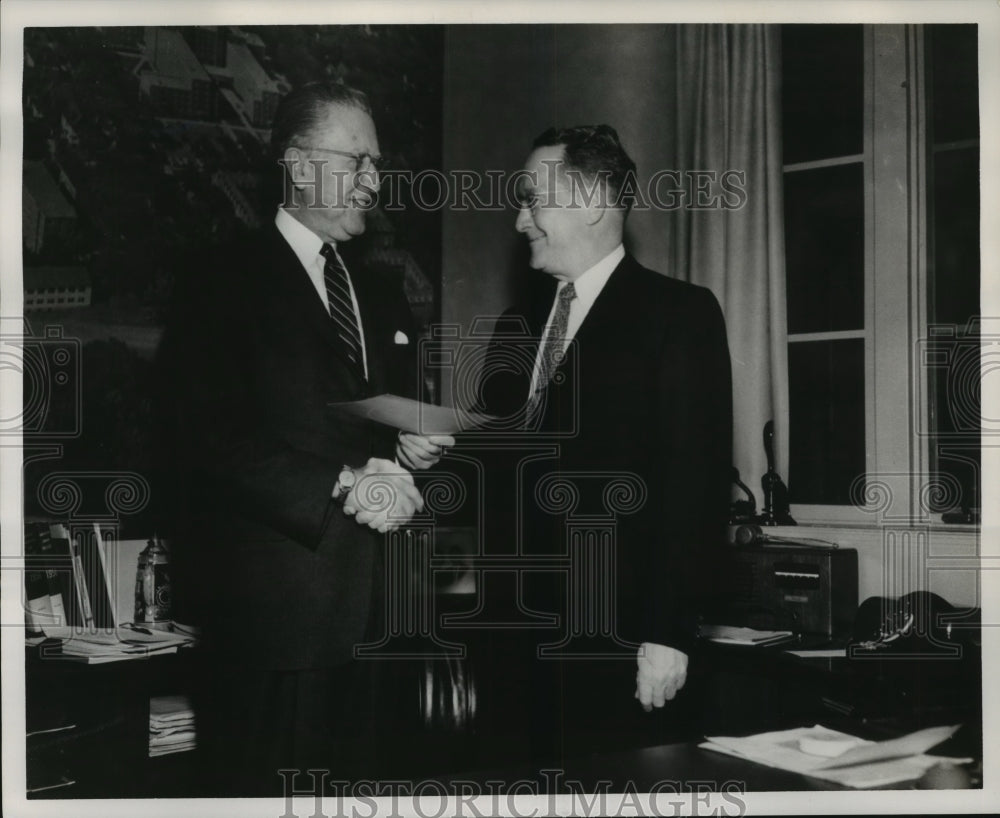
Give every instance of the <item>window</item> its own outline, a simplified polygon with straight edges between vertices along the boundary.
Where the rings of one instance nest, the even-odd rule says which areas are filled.
[[[929,139],[928,158],[928,317],[930,329],[925,347],[921,350],[928,373],[927,427],[929,434],[931,472],[950,478],[938,496],[930,498],[934,511],[949,513],[959,522],[977,522],[980,500],[980,333],[978,324],[980,279],[979,134],[977,54],[977,30],[975,25],[928,25],[925,48],[930,96],[928,104]]]
[[[875,522],[864,509],[915,522],[974,521],[979,501],[979,371],[978,364],[979,264],[977,27],[973,25],[783,25],[782,105],[790,402],[788,487],[798,522]]]

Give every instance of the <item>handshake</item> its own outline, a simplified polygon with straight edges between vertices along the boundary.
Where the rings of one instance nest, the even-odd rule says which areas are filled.
[[[409,470],[424,470],[436,464],[448,448],[456,444],[451,435],[436,435],[426,436],[401,432],[398,438],[395,462],[379,458],[370,458],[364,466],[354,470],[354,485],[344,502],[343,511],[359,523],[383,533],[406,524],[415,513],[423,510],[424,502]]]

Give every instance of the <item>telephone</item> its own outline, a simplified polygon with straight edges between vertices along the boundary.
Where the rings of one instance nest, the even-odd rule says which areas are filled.
[[[758,521],[755,497],[749,487],[741,481],[740,472],[736,467],[732,467],[731,474],[731,482],[738,486],[746,495],[747,499],[732,501],[730,508],[729,525],[752,524]]]
[[[764,499],[764,510],[758,514],[754,494],[741,479],[739,470],[733,466],[731,471],[731,480],[748,498],[731,501],[729,525],[753,524],[766,526],[783,525],[797,525],[791,516],[788,490],[775,469],[774,462],[774,424],[772,419],[765,424],[763,431],[763,442],[767,463],[767,470],[760,480]]]
[[[763,525],[796,525],[795,520],[791,517],[789,495],[788,489],[781,479],[774,467],[774,453],[773,449],[774,429],[774,420],[769,420],[765,425],[763,431],[763,441],[767,462],[767,471],[761,479],[762,488],[764,497],[764,509],[759,521]]]
[[[782,545],[792,547],[816,547],[828,549],[838,549],[839,545],[833,542],[816,538],[796,537],[792,538],[772,535],[767,533],[759,526],[755,524],[744,524],[737,527],[733,535],[734,543],[739,546]]]
[[[887,654],[961,656],[963,646],[973,646],[980,637],[980,613],[978,609],[958,609],[936,594],[928,591],[914,591],[898,598],[870,597],[860,605],[856,614],[850,651],[852,657]]]

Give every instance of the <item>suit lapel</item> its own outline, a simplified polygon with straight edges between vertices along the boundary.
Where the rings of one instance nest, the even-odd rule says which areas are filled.
[[[577,406],[577,381],[594,384],[601,379],[581,373],[585,367],[602,365],[590,363],[603,358],[592,351],[599,345],[607,345],[607,339],[633,333],[635,329],[630,322],[635,314],[634,275],[637,264],[632,257],[626,254],[609,278],[579,328],[562,362],[556,371],[562,376],[552,381],[558,384],[557,391],[567,399],[551,401],[546,412],[548,426],[557,426],[568,421],[565,417],[557,419],[553,414]],[[555,282],[546,295],[538,294],[522,314],[528,323],[532,338],[535,342],[534,359],[537,360],[537,352],[555,296]],[[527,381],[522,392],[526,395],[529,388]]]
[[[635,263],[631,256],[626,255],[613,272],[591,307],[579,328],[564,360],[560,366],[564,371],[564,377],[568,378],[577,368],[577,359],[587,360],[586,353],[581,358],[580,350],[585,350],[594,338],[608,338],[607,333],[603,331],[610,324],[620,324],[622,333],[629,331],[628,322],[634,311],[629,294],[632,268]]]
[[[576,337],[585,340],[609,323],[620,322],[623,318],[627,319],[634,312],[629,293],[634,261],[627,254],[615,269],[596,299],[579,329]]]
[[[336,328],[309,277],[295,253],[276,228],[272,227],[267,234],[269,238],[271,261],[266,268],[275,276],[275,294],[282,294],[290,301],[295,314],[301,316],[303,322],[314,330],[328,348],[332,355],[361,382],[357,369],[347,356],[342,343],[337,335]],[[357,279],[352,274],[352,283]]]
[[[540,340],[550,313],[554,304],[558,287],[555,279],[547,277],[537,299],[533,303],[534,310],[527,316],[533,336]]]

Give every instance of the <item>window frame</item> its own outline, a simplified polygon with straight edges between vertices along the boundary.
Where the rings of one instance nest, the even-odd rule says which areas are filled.
[[[978,531],[978,525],[944,524],[922,506],[921,497],[930,474],[930,380],[920,357],[920,341],[927,336],[929,277],[927,200],[929,159],[924,29],[920,24],[863,26],[863,153],[784,165],[784,173],[862,161],[864,205],[864,325],[862,330],[789,334],[788,344],[862,336],[865,343],[865,486],[851,493],[862,502],[857,505],[791,504],[791,514],[800,524],[851,528],[887,524],[941,527],[953,532]]]

